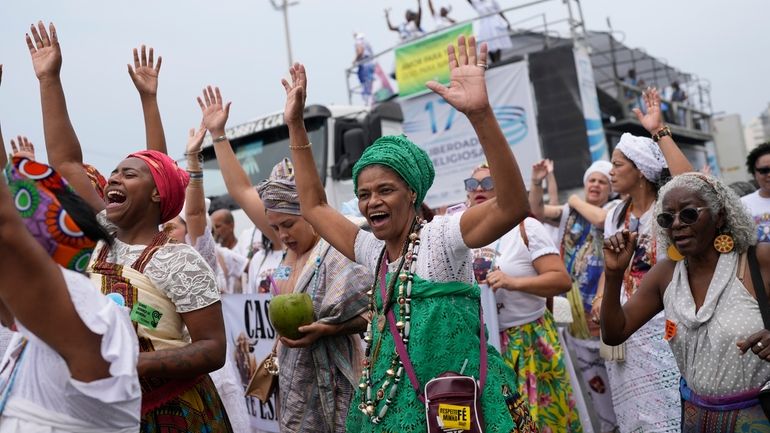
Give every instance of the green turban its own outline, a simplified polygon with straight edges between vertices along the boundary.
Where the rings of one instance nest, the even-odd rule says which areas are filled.
[[[435,172],[432,162],[426,152],[404,136],[384,136],[378,139],[370,146],[364,152],[353,168],[354,190],[357,194],[358,187],[357,182],[360,172],[367,166],[377,164],[386,166],[394,170],[416,194],[415,209],[421,205],[434,180]]]

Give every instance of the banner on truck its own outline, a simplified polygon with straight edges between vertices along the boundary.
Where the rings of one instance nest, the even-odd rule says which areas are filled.
[[[435,167],[436,179],[425,200],[426,204],[433,208],[459,203],[466,200],[463,179],[469,177],[473,169],[486,160],[475,132],[466,117],[454,109],[439,96],[432,93],[401,101],[401,105],[404,116],[404,131],[411,140],[427,151]],[[530,179],[532,165],[542,158],[533,97],[529,77],[528,61],[522,61],[488,70],[486,74],[487,92],[497,120],[516,158],[525,180]]]
[[[425,86],[426,81],[435,80],[447,85],[449,81],[450,73],[448,65],[447,47],[450,43],[456,45],[458,35],[473,36],[473,29],[472,22],[464,25],[453,27],[443,32],[395,48],[396,70],[396,77],[399,89],[400,98],[412,97],[429,91]]]
[[[222,299],[222,308],[224,317],[227,342],[227,356],[229,361],[236,366],[240,384],[245,389],[256,367],[270,352],[277,336],[268,319],[267,310],[272,294],[223,294]],[[267,432],[279,432],[275,395],[264,405],[255,397],[244,396],[249,417],[252,428]]]

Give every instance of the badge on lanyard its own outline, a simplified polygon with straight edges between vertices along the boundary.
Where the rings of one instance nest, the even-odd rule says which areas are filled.
[[[677,327],[676,323],[668,319],[666,320],[664,338],[665,341],[669,341],[675,337],[677,332]]]

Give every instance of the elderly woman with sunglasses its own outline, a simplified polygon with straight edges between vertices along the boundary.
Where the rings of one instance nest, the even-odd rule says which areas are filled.
[[[758,288],[753,283],[746,253],[756,241],[753,221],[733,191],[717,179],[698,173],[688,173],[674,178],[660,192],[661,199],[656,206],[657,240],[662,249],[667,249],[669,258],[659,261],[644,277],[638,290],[624,305],[620,306],[620,291],[624,272],[635,250],[638,234],[624,230],[607,239],[604,244],[606,276],[601,322],[603,338],[608,344],[620,344],[661,311],[665,314],[665,336],[681,372],[680,391],[683,402],[681,432],[768,431],[770,425],[757,401],[759,390],[770,378],[770,332],[765,330],[756,295],[757,290],[767,291],[767,285]],[[763,244],[755,249],[762,279],[770,282],[770,247]]]
[[[517,390],[528,404],[530,413],[540,431],[565,432],[581,432],[582,428],[574,403],[570,381],[565,365],[564,355],[552,315],[546,308],[546,298],[566,293],[572,285],[556,246],[542,224],[534,218],[527,218],[492,244],[474,250],[474,275],[484,290],[493,290],[497,308],[497,318],[501,331],[499,336],[504,361],[516,374]],[[471,177],[465,180],[470,208],[497,197],[488,164],[482,164],[474,170]]]

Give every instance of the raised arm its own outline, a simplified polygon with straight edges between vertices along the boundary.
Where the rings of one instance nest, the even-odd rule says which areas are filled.
[[[548,195],[549,195],[549,200],[548,204],[552,206],[559,206],[558,195],[558,184],[554,172],[554,166],[553,161],[549,159],[545,159],[545,163],[547,171],[546,179]]]
[[[422,0],[417,0],[417,15],[415,21],[416,26],[418,29],[422,29],[421,28],[422,10],[421,1]]]
[[[206,219],[205,196],[203,184],[203,172],[199,158],[202,144],[206,131],[205,125],[201,124],[198,130],[190,129],[185,154],[187,161],[187,170],[191,175],[190,181],[186,190],[185,205],[185,221],[191,245],[195,245],[197,238],[203,236],[206,229]]]
[[[71,299],[63,276],[58,266],[31,235],[17,211],[7,184],[0,180],[0,267],[0,299],[14,317],[64,358],[74,379],[87,382],[109,377],[109,365],[101,356],[101,336],[90,331],[77,313]],[[25,290],[17,290],[23,286]]]
[[[604,241],[605,281],[600,313],[602,338],[605,343],[611,345],[617,345],[623,342],[659,312],[663,310],[663,303],[659,284],[666,270],[663,266],[671,266],[668,261],[657,263],[644,277],[638,290],[625,304],[621,305],[620,300],[620,292],[626,270],[636,248],[637,233],[631,233],[625,230],[617,233]]]
[[[426,0],[428,1],[428,5],[431,16],[435,17],[436,16],[436,12],[434,8],[433,1],[431,0]]]
[[[661,98],[656,88],[648,88],[643,94],[643,99],[646,106],[646,113],[642,113],[639,108],[632,109],[638,120],[647,131],[653,136],[666,128],[660,107],[661,103]],[[671,135],[665,135],[657,142],[667,163],[671,175],[674,176],[688,172],[695,171],[692,165],[676,144]]]
[[[393,26],[390,20],[389,13],[389,9],[385,9],[384,11],[385,15],[386,23],[389,29],[389,30],[393,31],[398,32],[398,28]]]
[[[323,239],[327,241],[336,249],[351,260],[355,261],[355,252],[354,247],[359,228],[334,208],[328,204],[324,188],[317,171],[312,152],[312,145],[309,141],[303,118],[306,94],[307,80],[305,69],[302,64],[297,63],[290,68],[291,83],[284,78],[282,82],[287,95],[284,117],[285,122],[289,128],[290,142],[289,146],[295,169],[295,177],[303,218],[310,223]]]
[[[128,72],[140,96],[145,124],[146,140],[146,146],[148,150],[156,150],[167,154],[167,147],[160,113],[157,100],[158,78],[162,62],[162,57],[158,56],[156,64],[154,57],[154,50],[150,46],[148,55],[145,45],[141,45],[141,58],[139,51],[134,47],[133,56],[134,65],[127,64]]]
[[[562,206],[547,204],[544,203],[542,183],[544,179],[548,176],[548,165],[546,160],[542,160],[532,165],[532,181],[528,197],[528,201],[532,215],[537,219],[545,223],[552,225],[558,225],[562,214],[563,208]]]
[[[228,192],[259,230],[269,238],[274,245],[281,245],[278,235],[271,227],[266,217],[264,205],[256,190],[234,154],[230,143],[226,136],[225,127],[229,114],[230,102],[224,106],[219,88],[208,86],[197,100],[202,111],[203,123],[210,133],[213,139],[215,152],[226,187]]]
[[[40,84],[41,102],[45,143],[49,164],[68,181],[70,185],[91,207],[96,213],[105,208],[105,203],[93,188],[84,168],[81,147],[69,117],[60,75],[62,60],[61,51],[55,27],[52,22],[49,27],[51,36],[41,20],[36,26],[32,25],[25,39],[31,55],[34,70]]]
[[[568,200],[568,204],[585,218],[593,225],[597,227],[603,227],[608,211],[601,207],[593,205],[574,194],[572,194]]]
[[[487,44],[482,44],[477,58],[475,38],[470,36],[467,47],[465,37],[461,35],[458,39],[459,52],[456,56],[454,45],[448,46],[449,64],[451,72],[450,86],[446,87],[435,81],[428,82],[427,86],[442,97],[456,109],[466,115],[475,131],[489,164],[497,194],[497,197],[470,208],[461,216],[461,232],[466,245],[471,248],[478,248],[488,245],[509,231],[526,217],[529,210],[527,195],[518,165],[508,143],[497,122],[489,102],[484,76],[487,66]]]

